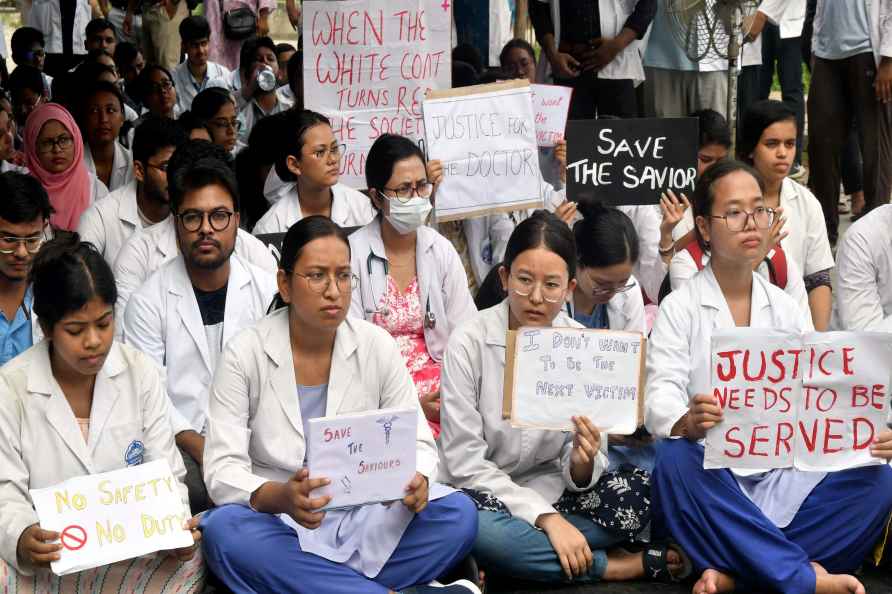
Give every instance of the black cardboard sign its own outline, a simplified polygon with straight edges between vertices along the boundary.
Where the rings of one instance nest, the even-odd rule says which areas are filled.
[[[629,119],[572,120],[567,123],[567,194],[570,201],[592,200],[614,205],[658,204],[662,192],[669,189],[676,193],[683,192],[691,197],[697,172],[698,122],[697,118],[634,118]]]

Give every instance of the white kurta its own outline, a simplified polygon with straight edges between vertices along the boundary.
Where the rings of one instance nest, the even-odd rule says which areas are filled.
[[[366,225],[374,219],[377,213],[371,204],[370,198],[358,191],[339,182],[331,188],[332,193],[331,216],[332,221],[343,227],[353,227]],[[285,233],[295,223],[303,218],[296,183],[292,183],[287,192],[283,192],[280,197],[256,224],[253,230],[254,235],[277,233]]]

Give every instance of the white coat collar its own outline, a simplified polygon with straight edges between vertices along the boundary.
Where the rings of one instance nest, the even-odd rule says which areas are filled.
[[[345,188],[342,184],[338,183],[331,187],[332,198],[330,218],[334,222],[343,227],[353,225],[350,206],[350,198],[347,194]],[[288,205],[285,218],[286,221],[296,221],[301,220],[303,216],[299,200],[298,184],[295,182],[290,185],[289,191],[282,197]]]
[[[113,183],[118,175],[126,177],[126,173],[132,165],[132,159],[129,153],[117,140],[114,145],[114,153],[110,183]],[[91,150],[88,143],[84,142],[83,160],[88,170],[98,180],[94,159],[92,156]]]
[[[137,183],[135,178],[120,189],[121,195],[119,200],[118,215],[120,220],[138,229],[142,228],[142,222],[139,214],[137,200]]]
[[[211,361],[206,334],[192,283],[188,275],[183,256],[180,255],[166,265],[171,267],[171,276],[168,291],[179,297],[177,311],[200,352],[206,367],[210,372],[214,371]],[[243,325],[238,323],[238,318],[246,311],[241,305],[239,297],[240,291],[251,283],[252,276],[234,253],[230,258],[230,273],[228,281],[223,327],[223,344],[227,343],[232,334]]]
[[[72,409],[52,373],[49,350],[50,340],[43,340],[34,347],[34,356],[28,373],[27,388],[29,393],[42,395],[49,398],[46,408],[47,419],[50,424],[90,473],[94,472],[92,457],[99,436],[107,423],[119,394],[113,379],[127,369],[127,365],[122,354],[120,344],[114,342],[103,366],[97,375],[93,393],[93,399],[90,416],[89,440],[85,442],[75,419]]]
[[[299,408],[296,403],[297,387],[291,345],[288,307],[284,307],[267,316],[257,327],[267,355],[276,367],[270,378],[272,388],[279,398],[283,410],[296,431],[303,436],[303,429]],[[337,329],[331,363],[327,394],[326,415],[330,416],[336,414],[353,381],[355,365],[348,361],[358,349],[358,341],[356,324],[362,324],[366,322],[347,318]]]
[[[489,345],[505,347],[509,323],[509,299],[507,298],[498,304],[484,311],[479,321],[483,323],[485,343]],[[567,315],[565,306],[563,306],[552,323],[552,327],[561,327],[584,328],[584,326]]]
[[[710,265],[707,265],[702,271],[697,274],[691,282],[697,281],[693,287],[695,295],[699,295],[702,305],[730,315],[730,311],[720,287]],[[771,307],[765,280],[754,271],[751,296],[751,313],[759,312],[764,309],[770,309]]]
[[[366,227],[370,250],[377,258],[387,260],[386,252],[383,243],[381,228],[382,215],[378,214]],[[417,228],[416,235],[416,267],[420,257],[432,248],[435,240],[436,233],[432,228],[425,226]]]

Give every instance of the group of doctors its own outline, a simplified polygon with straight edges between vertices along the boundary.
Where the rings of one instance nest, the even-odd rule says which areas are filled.
[[[138,165],[140,206],[151,167],[164,171],[170,217],[133,233],[108,251],[64,233],[41,245],[52,210],[46,191],[33,179],[13,172],[0,175],[6,205],[0,205],[0,258],[4,275],[25,274],[31,346],[0,369],[0,467],[0,557],[12,592],[143,589],[160,592],[197,591],[209,569],[233,592],[478,592],[477,574],[443,585],[435,582],[471,554],[487,573],[547,582],[684,578],[697,571],[694,592],[723,592],[743,585],[796,593],[863,592],[853,573],[878,539],[892,510],[892,472],[886,464],[829,474],[778,470],[759,475],[703,470],[701,437],[721,420],[721,410],[709,395],[708,346],[714,329],[742,326],[824,330],[832,321],[828,274],[834,263],[810,193],[784,177],[795,152],[795,118],[773,103],[757,104],[740,159],[704,167],[692,200],[667,194],[660,206],[615,208],[567,202],[562,191],[549,190],[545,211],[517,213],[484,224],[508,229],[473,301],[467,255],[428,224],[442,169],[407,138],[385,134],[371,147],[366,164],[367,195],[338,183],[341,148],[326,117],[305,110],[279,114],[288,145],[274,166],[278,199],[253,232],[285,234],[277,260],[259,239],[241,228],[239,192],[225,148],[203,140],[153,147]],[[668,269],[673,292],[661,301],[648,352],[646,431],[627,438],[600,433],[597,418],[575,417],[572,433],[512,428],[501,416],[507,331],[523,326],[590,327],[648,332],[645,299],[656,304]],[[184,525],[203,546],[130,560],[59,578],[47,566],[64,553],[55,533],[41,529],[27,489],[164,458],[181,482],[183,500],[197,516]],[[305,471],[307,423],[311,418],[398,406],[418,406],[417,472],[400,503],[321,512],[328,500],[313,493],[328,480]],[[884,330],[892,310],[884,289],[892,271],[882,232],[890,205],[867,214],[840,243],[840,292],[832,317],[835,327]],[[892,459],[892,432],[885,432],[871,450],[879,458]],[[727,145],[706,127],[701,130],[701,154]],[[671,275],[680,256],[691,259],[686,283]],[[121,234],[114,216],[95,231],[106,239]],[[467,252],[485,251],[464,241]]]

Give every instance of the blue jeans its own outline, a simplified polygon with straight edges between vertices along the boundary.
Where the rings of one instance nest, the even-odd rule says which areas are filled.
[[[410,522],[397,547],[378,575],[372,580],[346,566],[315,555],[303,552],[296,532],[275,515],[256,512],[245,506],[232,504],[210,510],[202,519],[203,549],[207,566],[235,594],[268,593],[385,594],[428,582],[445,573],[469,553],[477,527],[475,506],[469,498],[458,492],[433,501]]]
[[[545,532],[528,523],[505,512],[479,511],[478,534],[473,549],[473,554],[479,565],[487,571],[524,580],[544,582],[561,582],[567,580],[559,560]],[[607,562],[606,548],[625,539],[621,536],[611,534],[588,518],[577,515],[567,515],[563,517],[584,535],[592,551],[593,559],[592,568],[588,574],[576,578],[574,582],[582,583],[598,581],[606,570]]]

